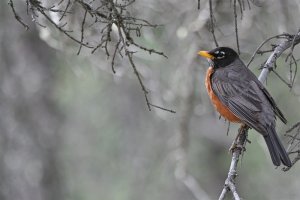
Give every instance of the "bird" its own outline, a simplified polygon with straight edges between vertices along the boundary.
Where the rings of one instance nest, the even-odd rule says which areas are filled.
[[[279,166],[282,164],[288,167],[292,165],[289,157],[285,149],[276,132],[276,115],[285,125],[287,121],[283,114],[278,107],[270,94],[264,86],[252,72],[252,71],[248,69],[235,51],[228,47],[218,47],[209,51],[199,51],[198,54],[207,59],[210,65],[206,73],[205,84],[210,99],[215,108],[220,114],[223,117],[230,122],[243,124],[242,125],[252,128],[262,135],[267,145],[272,161],[275,166]]]

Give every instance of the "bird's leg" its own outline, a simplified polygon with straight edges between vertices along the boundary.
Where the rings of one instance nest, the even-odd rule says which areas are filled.
[[[243,124],[242,124],[238,131],[238,133],[235,138],[232,144],[229,149],[229,152],[232,153],[233,153],[233,151],[237,148],[242,149],[246,148],[245,147],[246,142],[241,145],[239,142],[240,137],[247,133],[247,131],[249,128],[247,125]],[[246,137],[246,141],[249,141],[247,139]]]

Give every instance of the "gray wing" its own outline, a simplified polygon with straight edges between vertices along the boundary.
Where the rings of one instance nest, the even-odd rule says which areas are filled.
[[[276,105],[274,101],[270,95],[264,87],[258,80],[254,74],[247,68],[244,65],[240,60],[239,63],[234,63],[224,68],[220,68],[213,73],[211,77],[211,85],[214,92],[222,103],[228,107],[230,111],[238,117],[246,124],[261,133],[265,133],[267,128],[275,124],[275,114],[286,121],[284,117]]]

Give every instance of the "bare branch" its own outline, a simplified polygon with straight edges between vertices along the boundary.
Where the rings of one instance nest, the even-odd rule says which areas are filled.
[[[19,16],[15,10],[13,2],[13,0],[9,0],[8,5],[10,5],[11,8],[13,12],[15,18],[19,23],[23,25],[26,30],[30,29],[29,28],[29,26],[25,23],[23,22],[21,17]]]
[[[230,127],[230,121],[228,121],[228,124],[226,133],[227,137],[229,135]]]
[[[39,4],[37,5],[33,4],[31,5],[35,5],[35,9],[37,9],[46,19],[60,31],[72,40],[81,45],[88,48],[93,48],[93,47],[87,44],[83,43],[69,34],[70,31],[65,30],[64,31],[63,26],[61,26],[57,25],[51,18],[51,17],[46,14],[45,11],[44,7],[43,7]],[[30,2],[35,0],[29,0]]]
[[[226,178],[224,187],[219,197],[219,200],[224,200],[228,192],[231,192],[235,200],[239,200],[241,199],[237,191],[236,187],[235,180],[237,176],[237,167],[240,156],[245,151],[245,147],[247,140],[249,126],[241,126],[239,130],[235,148],[233,148],[233,150],[231,162],[227,178]]]
[[[286,38],[284,37],[288,34],[281,34],[273,36],[269,38],[268,38],[260,44],[251,57],[247,65],[245,66],[249,67],[249,66],[254,59],[256,55],[256,53],[257,55],[259,51],[266,43],[275,38],[279,39],[280,38]],[[272,52],[274,51],[273,49]]]
[[[238,53],[239,55],[240,53],[239,41],[238,32],[237,17],[237,13],[236,8],[237,10],[236,5],[236,0],[234,0],[234,14],[235,24],[235,28],[236,42]]]
[[[140,75],[134,63],[132,56],[133,52],[131,52],[126,49],[125,50],[125,55],[127,56],[132,67],[136,76],[137,77],[141,87],[144,93],[145,98],[149,111],[151,111],[151,107],[148,97],[148,92],[145,86],[144,85]],[[126,48],[125,46],[124,48]]]
[[[274,74],[284,83],[290,88],[292,88],[292,84],[289,83],[282,77],[275,71],[277,70],[271,69]]]
[[[262,82],[264,83],[266,80],[268,74],[273,67],[274,64],[278,57],[280,57],[283,52],[287,49],[294,45],[298,44],[300,41],[300,35],[298,32],[295,36],[288,35],[290,36],[286,37],[286,41],[281,42],[274,50],[266,62],[260,75],[258,79]]]
[[[291,55],[290,64],[289,62],[290,70],[290,80],[291,90],[294,84],[298,68],[297,60],[295,59],[294,55]],[[292,77],[293,72],[292,69],[292,65],[296,66],[295,67],[294,74]]]
[[[149,54],[150,54],[154,53],[162,56],[166,58],[168,58],[163,52],[159,52],[153,49],[150,49],[142,46],[138,44],[133,41],[131,41],[131,44],[145,51],[149,52]]]
[[[299,122],[295,124],[292,127],[286,131],[285,136],[289,138],[288,145],[289,143],[287,150],[288,154],[296,154],[292,161],[292,166],[290,167],[285,167],[281,170],[286,171],[287,171],[296,163],[300,160],[300,137],[299,139],[300,131],[300,122]],[[294,134],[290,134],[293,132],[294,132]]]
[[[172,113],[176,113],[176,111],[169,109],[164,108],[153,104],[152,103],[148,103],[151,104],[149,105],[155,108],[156,108]]]
[[[244,5],[244,1],[242,0],[238,0],[239,5],[240,9],[241,21],[243,18],[243,9],[245,9]]]
[[[84,27],[86,19],[87,11],[87,9],[84,14],[84,15],[81,26],[81,37],[79,51],[78,49],[77,55],[79,55],[81,50],[84,37],[84,29],[85,31]]]
[[[60,19],[58,20],[60,21],[65,17],[68,9],[71,4],[71,2],[72,1],[68,0],[68,2],[62,14]],[[65,0],[63,0],[60,2],[59,3],[58,5],[59,5]]]
[[[141,76],[134,62],[133,51],[129,49],[132,47],[136,47],[143,51],[160,55],[167,58],[165,54],[154,49],[148,48],[136,42],[135,37],[140,37],[142,34],[142,30],[144,27],[151,28],[155,28],[160,25],[150,23],[146,20],[132,16],[128,9],[136,0],[113,1],[115,0],[100,0],[96,5],[95,1],[75,0],[61,0],[56,4],[52,5],[49,7],[44,6],[42,2],[38,0],[26,0],[27,14],[31,14],[32,20],[40,26],[46,28],[46,26],[40,23],[40,16],[44,16],[43,21],[52,25],[59,31],[75,42],[79,47],[77,54],[80,54],[82,47],[92,49],[91,53],[93,53],[100,48],[103,49],[108,58],[112,55],[111,66],[113,74],[115,71],[114,64],[118,53],[123,59],[123,54],[127,58],[133,70],[144,93],[148,109],[151,110],[151,106],[169,112],[174,113],[175,111],[150,103],[148,96],[148,92],[142,80]],[[66,26],[72,27],[72,24],[68,24],[69,19],[65,19],[65,16],[75,14],[70,11],[73,5],[78,7],[84,13],[78,29],[72,30],[66,30]],[[88,34],[94,31],[85,30],[87,29],[95,29],[99,30],[99,23],[100,25],[100,40],[97,42],[89,40]],[[26,28],[29,28],[21,19],[15,10],[13,0],[9,0],[9,4],[17,20]],[[115,41],[112,37],[112,26],[116,26],[119,39]],[[52,17],[51,13],[58,13],[59,19],[57,20]],[[66,22],[61,25],[63,18]],[[87,26],[86,24],[92,21],[92,23]],[[76,34],[80,35],[78,40]]]
[[[115,68],[114,70],[115,57],[119,49],[119,46],[121,42],[121,40],[119,40],[117,44],[115,46],[115,50],[113,54],[111,65],[111,70],[112,68],[113,73],[116,73]]]
[[[214,26],[215,26],[214,22],[214,18],[212,4],[212,0],[209,0],[209,4],[210,16],[210,29],[212,30],[210,30],[212,34],[216,47],[217,47],[219,46],[217,41],[216,38],[214,30]]]
[[[290,133],[292,131],[296,128],[300,126],[300,122],[296,122],[298,123],[294,124],[291,128],[286,131],[286,133]]]

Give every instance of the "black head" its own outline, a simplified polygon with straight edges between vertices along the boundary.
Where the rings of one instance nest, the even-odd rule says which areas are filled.
[[[227,47],[219,47],[209,51],[199,51],[198,53],[199,55],[209,59],[212,63],[214,68],[216,68],[225,67],[233,62],[239,57],[237,53],[232,49]]]

